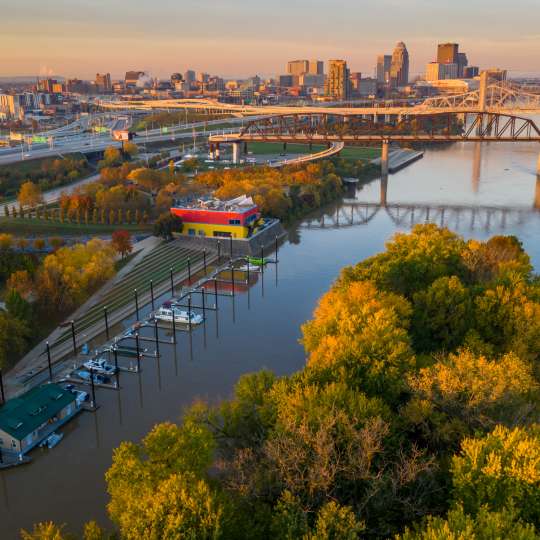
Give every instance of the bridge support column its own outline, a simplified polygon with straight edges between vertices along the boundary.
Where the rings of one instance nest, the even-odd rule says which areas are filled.
[[[540,174],[538,174],[537,177],[536,182],[535,197],[533,206],[535,210],[536,210],[540,211]]]
[[[248,153],[248,143],[246,142],[244,142],[243,147],[243,151],[246,156]]]
[[[241,146],[241,142],[234,142],[232,146],[233,146],[233,163],[237,165],[240,161]]]
[[[388,176],[389,170],[389,140],[385,139],[387,140],[383,140],[382,144],[381,163],[381,173],[383,177]]]
[[[215,147],[214,154],[214,159],[218,161],[220,160],[220,150],[219,143],[217,143]]]

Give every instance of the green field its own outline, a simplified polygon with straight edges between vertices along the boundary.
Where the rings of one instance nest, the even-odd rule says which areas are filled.
[[[253,153],[255,155],[267,155],[269,154],[278,155],[284,152],[282,143],[251,142],[248,142],[248,151]],[[308,144],[287,143],[286,154],[305,154],[316,153],[325,150],[327,146],[321,145],[313,145],[311,151]]]
[[[359,147],[349,146],[351,147],[346,147],[341,151],[339,155],[341,158],[355,160],[371,160],[381,156],[381,149],[377,147]]]
[[[18,173],[25,175],[40,172],[42,164],[48,161],[50,162],[56,159],[61,159],[58,157],[52,157],[47,157],[34,159],[28,158],[23,161],[19,161],[11,164],[4,165],[0,165],[0,176],[4,173],[8,172],[13,173]],[[76,160],[87,159],[82,153],[70,153],[63,156],[65,158],[72,158]]]
[[[132,232],[143,231],[147,232],[151,229],[151,225],[124,224],[120,225],[107,225],[81,224],[44,220],[46,219],[24,218],[16,218],[0,217],[0,233],[10,233],[17,236],[29,236],[71,235],[72,236],[94,234],[109,234],[119,229],[124,229]]]

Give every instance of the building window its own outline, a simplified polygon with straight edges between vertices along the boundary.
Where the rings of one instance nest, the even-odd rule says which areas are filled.
[[[229,222],[230,225],[240,225],[241,223],[242,222],[238,219],[230,219]]]
[[[195,235],[196,233],[195,229],[191,228],[188,230],[188,234],[191,235]]]

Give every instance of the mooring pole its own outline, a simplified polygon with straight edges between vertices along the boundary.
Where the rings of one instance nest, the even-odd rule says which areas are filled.
[[[261,246],[261,265],[261,272],[264,273],[264,248]]]
[[[229,238],[230,250],[230,257],[232,260],[233,254],[233,241],[232,234]]]
[[[276,264],[278,261],[277,262],[278,257],[278,237],[276,234],[275,239],[275,250]]]
[[[119,376],[118,357],[118,352],[116,346],[115,345],[113,352],[114,352],[115,372],[117,385],[117,389],[119,386]]]
[[[205,303],[205,291],[204,287],[202,287],[201,292],[202,301],[203,319],[206,319],[205,308],[206,310]]]
[[[190,335],[192,330],[191,313],[191,294],[189,294],[188,299],[188,323],[189,329]]]
[[[231,258],[230,262],[231,268],[231,272],[232,290],[232,296],[235,296],[235,292],[234,273],[234,268],[232,258]]]
[[[217,244],[218,248],[218,264],[221,257],[221,242],[219,239]]]
[[[92,398],[91,407],[94,408],[95,408],[96,403],[95,390],[94,371],[93,368],[90,368],[91,384]]]
[[[74,355],[78,354],[77,353],[76,344],[76,339],[75,324],[74,320],[71,320],[71,331],[72,335],[73,351]]]
[[[206,253],[206,249],[204,249],[203,252],[203,257],[204,273],[206,276],[207,270],[207,266]]]
[[[151,299],[152,311],[156,310],[155,309],[154,297],[153,280],[150,280],[150,287]]]
[[[218,304],[218,297],[217,282],[217,278],[214,278],[214,288],[215,304],[216,310],[217,312]]]
[[[134,289],[135,308],[136,312],[136,320],[139,321],[139,310],[138,297],[138,293],[137,289]]]
[[[136,344],[137,364],[137,371],[139,374],[140,370],[140,347],[139,338],[139,334],[138,331],[135,335],[136,340]]]
[[[171,292],[171,296],[174,297],[174,286],[173,273],[173,269],[171,266],[170,271],[170,276]]]
[[[156,357],[160,356],[159,346],[158,331],[158,324],[157,319],[155,319],[154,330],[155,336],[156,356]],[[173,320],[174,318],[174,311],[173,313]]]
[[[172,323],[173,339],[173,343],[176,344],[176,328],[175,315],[174,306],[172,306]]]
[[[52,372],[51,358],[50,347],[48,340],[46,343],[47,356],[48,364],[49,377],[49,381],[52,382],[53,377]]]
[[[108,317],[108,311],[106,305],[104,308],[104,318],[106,333],[107,340],[111,339],[110,338],[109,330]]]

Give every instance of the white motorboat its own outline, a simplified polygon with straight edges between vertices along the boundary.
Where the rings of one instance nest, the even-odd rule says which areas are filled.
[[[262,270],[262,266],[252,264],[248,262],[247,263],[237,268],[239,269],[236,270],[240,271],[254,273],[260,273]]]
[[[54,448],[63,438],[63,434],[54,432],[53,433],[40,443],[40,447],[46,447],[50,449]]]
[[[201,324],[204,320],[202,316],[191,311],[192,312],[183,311],[174,307],[160,307],[154,314],[154,318],[159,321],[171,323],[173,322],[173,313],[175,323],[196,325]]]
[[[86,369],[95,373],[107,375],[113,375],[116,373],[116,369],[114,365],[109,364],[104,358],[98,358],[96,359],[91,359],[87,361],[83,364]]]

